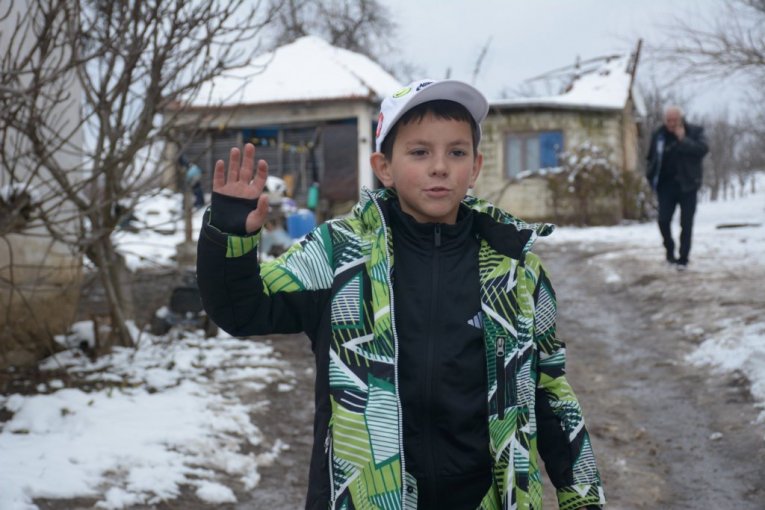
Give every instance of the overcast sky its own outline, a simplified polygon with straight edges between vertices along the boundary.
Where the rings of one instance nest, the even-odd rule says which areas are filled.
[[[388,7],[399,28],[394,44],[403,50],[401,58],[421,69],[423,76],[442,79],[450,68],[452,78],[471,81],[476,60],[487,40],[492,39],[475,85],[491,98],[498,98],[504,89],[510,89],[525,79],[539,75],[549,70],[573,64],[578,56],[584,59],[613,53],[633,51],[640,37],[648,45],[661,43],[671,31],[666,28],[677,17],[693,23],[714,17],[721,7],[722,0],[415,0],[380,0]],[[721,88],[717,82],[682,86],[692,99],[688,109],[692,112],[705,113],[720,109],[726,104],[734,111],[739,108],[739,95],[733,92],[736,87]],[[653,73],[649,54],[644,53],[637,77],[644,80]]]

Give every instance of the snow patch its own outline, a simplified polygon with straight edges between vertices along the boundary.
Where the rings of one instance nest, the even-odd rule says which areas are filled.
[[[213,503],[236,502],[234,492],[222,485],[218,473],[234,477],[251,490],[259,481],[258,466],[270,464],[286,446],[280,439],[262,453],[241,453],[242,442],[260,446],[265,439],[249,415],[259,404],[245,405],[228,389],[230,381],[247,380],[261,385],[290,383],[293,377],[284,371],[284,363],[273,358],[273,348],[262,343],[226,338],[206,339],[196,334],[189,334],[173,343],[150,337],[139,350],[119,348],[93,362],[76,349],[60,353],[39,364],[42,370],[66,368],[74,378],[99,383],[98,390],[85,391],[52,381],[49,394],[24,395],[12,394],[0,400],[0,406],[13,415],[0,429],[0,506],[3,510],[34,509],[33,498],[97,497],[97,508],[118,509],[138,504],[152,504],[177,498],[183,485],[195,485],[198,498]],[[242,366],[255,367],[243,371]]]

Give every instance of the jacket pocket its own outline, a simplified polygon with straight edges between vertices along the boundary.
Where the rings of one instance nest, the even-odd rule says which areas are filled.
[[[507,409],[517,405],[517,383],[516,378],[519,359],[517,353],[514,353],[506,364],[507,342],[507,337],[503,336],[497,336],[495,343],[495,370],[497,381],[497,387],[496,400],[498,419],[503,420]]]

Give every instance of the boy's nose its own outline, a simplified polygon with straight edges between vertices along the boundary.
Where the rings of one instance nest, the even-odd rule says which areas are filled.
[[[431,168],[430,172],[432,176],[446,176],[448,172],[448,168],[444,157],[435,157]]]

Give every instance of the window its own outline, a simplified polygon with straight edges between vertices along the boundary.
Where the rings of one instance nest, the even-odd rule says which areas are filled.
[[[563,135],[561,131],[544,131],[540,132],[511,133],[506,136],[506,164],[505,172],[507,177],[512,178],[525,171],[536,172],[544,168],[554,167],[558,165],[558,155],[563,149]]]

